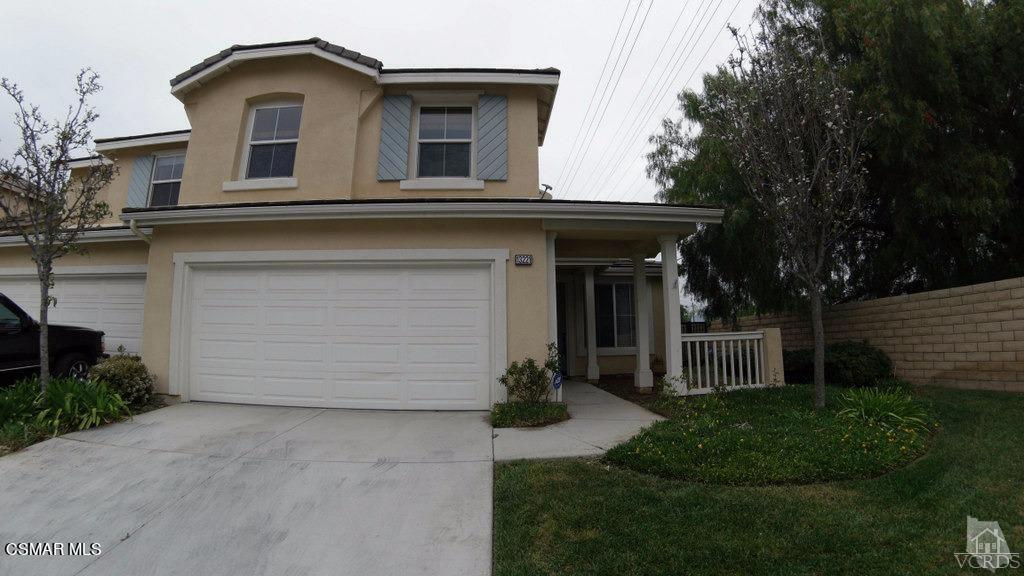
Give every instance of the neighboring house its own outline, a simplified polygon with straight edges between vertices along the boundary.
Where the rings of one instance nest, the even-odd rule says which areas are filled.
[[[23,219],[26,212],[35,200],[33,196],[29,191],[30,185],[22,179],[13,180],[0,178],[0,203],[4,206],[13,214],[19,215],[17,219]],[[12,226],[17,223],[7,216],[7,212],[0,208],[0,234],[13,233]]]
[[[386,69],[379,61],[317,39],[306,41],[231,47],[173,78],[170,92],[184,104],[191,130],[96,140],[96,152],[119,166],[119,174],[99,199],[110,203],[114,216],[86,236],[88,255],[71,255],[59,261],[55,321],[98,326],[108,333],[108,350],[120,345],[141,356],[158,378],[159,391],[193,400],[310,406],[412,409],[484,409],[505,396],[496,379],[512,360],[544,357],[547,342],[560,340],[571,374],[596,379],[601,372],[637,372],[640,385],[651,385],[650,354],[671,373],[680,371],[680,325],[676,241],[703,223],[720,223],[722,210],[676,205],[550,200],[539,194],[538,147],[543,143],[559,80],[558,69]],[[34,287],[26,251],[15,239],[0,239],[0,290],[32,310]],[[667,252],[663,264],[644,261]],[[75,161],[82,168],[97,159]]]

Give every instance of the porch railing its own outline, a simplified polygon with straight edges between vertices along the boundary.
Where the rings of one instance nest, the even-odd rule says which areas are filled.
[[[730,390],[761,387],[765,386],[765,368],[764,331],[750,331],[746,332],[725,332],[698,334],[682,334],[683,355],[683,374],[686,378],[685,389],[679,391],[686,394],[702,394],[711,392],[717,389]]]

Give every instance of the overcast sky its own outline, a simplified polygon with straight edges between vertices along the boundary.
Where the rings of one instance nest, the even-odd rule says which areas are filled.
[[[168,79],[229,45],[319,37],[382,60],[386,68],[413,67],[557,67],[563,72],[545,144],[540,151],[541,182],[555,186],[554,197],[650,201],[655,189],[643,174],[646,140],[669,110],[677,117],[673,95],[685,86],[698,87],[702,73],[723,62],[734,45],[723,25],[747,26],[757,0],[449,0],[303,1],[282,3],[253,0],[242,2],[178,0],[174,2],[81,0],[6,3],[3,9],[4,34],[0,35],[0,75],[20,83],[28,98],[53,114],[70,103],[72,80],[79,67],[90,66],[99,72],[105,89],[95,102],[101,116],[93,132],[97,138],[189,128],[182,106],[169,92]],[[0,154],[9,155],[16,144],[10,100],[0,100]],[[589,104],[589,122],[583,125]]]

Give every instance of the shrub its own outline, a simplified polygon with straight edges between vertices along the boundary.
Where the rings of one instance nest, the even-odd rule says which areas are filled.
[[[491,423],[494,428],[527,427],[543,426],[567,420],[569,416],[566,405],[559,402],[536,402],[532,403],[520,402],[495,403],[491,415]]]
[[[845,391],[839,398],[839,416],[846,419],[857,420],[871,424],[875,424],[894,429],[900,428],[904,429],[923,430],[928,428],[928,418],[926,412],[909,394],[895,389],[863,388]]]
[[[533,358],[527,358],[521,362],[513,362],[498,381],[506,388],[510,399],[515,399],[521,402],[529,403],[546,402],[551,388],[551,375],[559,368],[557,347],[553,343],[548,345],[548,356],[543,366],[539,365]]]
[[[154,389],[155,377],[149,372],[139,357],[126,354],[121,348],[118,354],[102,361],[92,368],[91,375],[94,380],[106,383],[110,390],[118,394],[128,405],[137,406],[144,404],[151,398]]]
[[[0,391],[0,427],[4,426],[9,423],[24,422],[31,419],[36,412],[35,403],[39,393],[38,380],[21,380],[13,386]]]
[[[37,424],[44,426],[55,435],[65,430],[75,429],[80,430],[119,420],[130,415],[127,404],[103,382],[70,378],[53,378],[44,393],[39,395],[37,402],[39,412],[36,417]]]
[[[825,351],[825,377],[828,384],[843,387],[856,387],[871,386],[882,380],[889,379],[893,374],[893,364],[887,355],[879,349],[864,342],[842,342],[827,345]],[[784,355],[785,376],[788,383],[813,383],[813,349],[788,351]]]

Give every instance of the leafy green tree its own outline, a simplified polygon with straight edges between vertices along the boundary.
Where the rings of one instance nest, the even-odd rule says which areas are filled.
[[[947,287],[1024,274],[1024,65],[1024,1],[903,0],[785,0],[776,4],[810,11],[824,40],[822,49],[831,61],[843,61],[842,78],[855,95],[857,107],[880,115],[869,133],[867,189],[862,217],[836,247],[838,259],[823,289],[826,303]],[[652,140],[656,147],[650,157],[649,172],[660,183],[663,201],[712,203],[727,208],[723,226],[704,228],[681,244],[689,291],[707,304],[707,316],[729,320],[745,312],[802,308],[798,283],[781,264],[783,256],[770,241],[778,233],[744,194],[732,157],[721,141],[702,130],[708,120],[701,109],[731,89],[725,69],[706,75],[701,93],[685,92],[679,96],[685,123],[666,122]],[[696,125],[691,135],[684,126]]]

